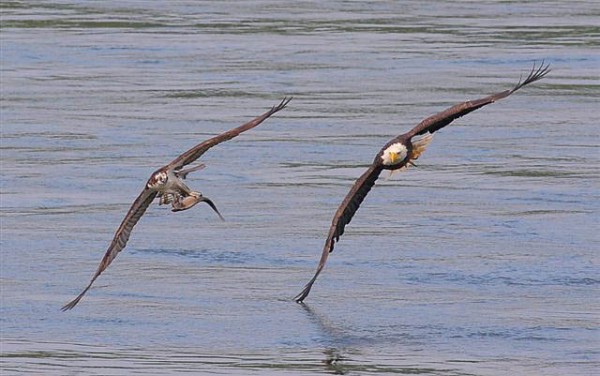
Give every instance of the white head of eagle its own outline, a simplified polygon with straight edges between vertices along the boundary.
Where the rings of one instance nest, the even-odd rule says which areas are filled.
[[[398,142],[391,145],[384,150],[381,156],[382,162],[385,166],[392,166],[398,164],[403,161],[404,161],[407,156],[408,151],[405,145],[399,142]]]

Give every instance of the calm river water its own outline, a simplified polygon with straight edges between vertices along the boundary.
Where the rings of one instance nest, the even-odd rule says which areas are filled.
[[[248,1],[242,2],[198,1],[143,2],[125,1],[3,1],[1,33],[2,216],[1,249],[1,375],[257,374],[591,375],[600,367],[599,213],[598,102],[600,98],[600,5],[595,1],[372,1]],[[553,66],[551,75],[506,99],[466,116],[438,133],[417,167],[378,181],[341,240],[304,306],[291,301],[314,271],[333,215],[344,195],[387,140],[409,129],[425,117],[458,102],[510,88],[542,58]],[[222,223],[206,205],[179,214],[154,204],[135,229],[128,246],[74,311],[63,313],[59,309],[87,284],[124,214],[152,171],[197,143],[244,122],[292,94],[291,105],[255,129],[210,150],[201,160],[209,167],[188,177],[189,184],[214,200],[227,220]]]

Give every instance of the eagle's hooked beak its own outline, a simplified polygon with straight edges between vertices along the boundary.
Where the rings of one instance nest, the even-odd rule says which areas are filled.
[[[395,164],[398,159],[399,154],[396,152],[389,152],[390,160],[392,164]]]

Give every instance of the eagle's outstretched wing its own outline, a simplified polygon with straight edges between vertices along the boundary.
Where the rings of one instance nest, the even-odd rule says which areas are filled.
[[[480,99],[468,101],[455,105],[443,111],[429,117],[425,119],[408,132],[409,137],[424,134],[428,132],[432,134],[438,130],[448,125],[453,121],[469,113],[489,104],[493,103],[510,95],[525,86],[541,79],[550,72],[549,64],[545,65],[543,61],[538,68],[535,63],[531,71],[526,79],[519,82],[516,86],[511,89],[496,93]]]
[[[325,265],[329,254],[333,251],[334,245],[339,239],[340,236],[344,233],[345,227],[351,220],[366,196],[374,185],[382,170],[381,166],[376,165],[372,165],[359,177],[340,205],[334,216],[322,253],[316,272],[312,279],[307,283],[301,292],[293,299],[298,302],[302,302],[310,292],[312,286]]]

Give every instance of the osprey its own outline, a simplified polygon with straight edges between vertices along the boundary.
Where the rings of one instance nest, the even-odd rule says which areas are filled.
[[[200,202],[206,202],[223,221],[223,218],[213,202],[199,192],[191,190],[183,181],[189,173],[204,168],[203,164],[184,169],[185,166],[195,161],[212,147],[222,142],[232,139],[241,133],[257,126],[272,115],[286,107],[291,99],[284,98],[279,105],[273,107],[267,112],[244,124],[198,144],[152,174],[146,183],[142,191],[133,203],[115,234],[98,268],[87,287],[73,300],[61,308],[64,312],[75,307],[101,273],[107,268],[121,250],[125,248],[133,228],[137,223],[153,200],[158,196],[160,205],[171,204],[173,213],[189,209]]]
[[[536,68],[535,62],[531,72],[524,81],[519,80],[516,86],[509,90],[503,91],[480,99],[469,101],[455,105],[439,113],[425,119],[409,131],[396,137],[383,146],[376,156],[372,164],[356,181],[340,205],[333,218],[317,269],[311,280],[306,284],[301,292],[293,299],[300,304],[308,295],[314,283],[324,267],[329,255],[334,250],[334,244],[344,232],[345,227],[351,220],[368,193],[374,185],[381,172],[385,170],[392,172],[405,169],[413,163],[422,153],[432,140],[433,133],[448,125],[454,120],[480,108],[510,95],[524,86],[539,80],[545,76],[550,71],[549,66],[542,61],[541,65]]]

